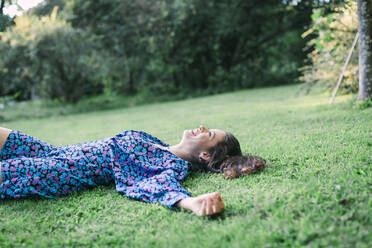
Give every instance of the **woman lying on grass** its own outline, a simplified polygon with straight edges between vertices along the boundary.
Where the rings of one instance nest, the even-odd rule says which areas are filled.
[[[259,157],[242,155],[239,143],[231,133],[216,129],[209,130],[203,126],[197,129],[184,131],[182,139],[179,144],[171,146],[144,132],[130,130],[102,140],[66,146],[54,146],[18,131],[0,128],[0,190],[1,198],[18,198],[36,195],[48,198],[53,198],[86,188],[102,185],[107,185],[115,181],[116,190],[128,197],[147,202],[157,202],[170,208],[176,207],[190,210],[199,216],[211,215],[219,213],[225,208],[219,193],[215,192],[194,197],[179,184],[190,170],[197,170],[223,173],[229,178],[254,173],[263,169],[265,165],[265,161]]]

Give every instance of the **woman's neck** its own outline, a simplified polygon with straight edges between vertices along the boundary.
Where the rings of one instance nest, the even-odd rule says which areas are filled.
[[[180,144],[176,144],[178,145],[175,145],[168,147],[168,150],[178,157],[189,162],[193,162],[190,160],[192,160],[187,152],[186,153],[184,148],[183,150],[183,148]]]
[[[176,156],[184,160],[186,160],[187,156],[183,150],[183,148],[178,144],[179,145],[175,145],[167,147],[166,147],[158,144],[154,144],[158,147],[162,149],[168,150],[169,151],[175,155]]]

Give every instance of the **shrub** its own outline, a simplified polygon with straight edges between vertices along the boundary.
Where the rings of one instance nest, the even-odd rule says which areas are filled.
[[[357,32],[357,9],[356,2],[349,0],[344,7],[336,9],[336,13],[326,15],[320,10],[315,10],[312,16],[313,22],[312,27],[303,36],[313,33],[317,33],[317,37],[309,41],[308,46],[314,48],[313,52],[308,55],[311,65],[306,66],[301,69],[304,73],[302,80],[310,85],[319,84],[330,90],[335,87],[350,48]],[[339,91],[342,93],[357,92],[358,88],[358,51],[355,49],[345,73],[344,78]]]
[[[75,103],[83,96],[101,93],[103,88],[100,82],[99,66],[100,64],[100,56],[95,49],[94,37],[79,29],[74,29],[66,22],[56,17],[56,11],[54,11],[50,17],[44,17],[40,18],[33,16],[24,15],[15,19],[16,25],[2,34],[2,41],[0,44],[0,52],[2,55],[0,59],[1,72],[1,95],[18,94],[19,98],[26,99],[36,95],[59,100],[66,102]]]
[[[12,20],[9,16],[0,14],[0,32],[4,31],[7,27],[13,25],[13,21]]]

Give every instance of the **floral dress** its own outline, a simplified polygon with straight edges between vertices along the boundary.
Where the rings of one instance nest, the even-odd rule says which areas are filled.
[[[54,146],[18,131],[12,131],[6,141],[1,152],[0,157],[3,182],[0,186],[0,198],[18,198],[36,195],[48,198],[55,198],[76,191],[100,185],[108,185],[115,183],[117,192],[121,193],[131,198],[152,203],[157,202],[170,208],[175,207],[175,203],[180,200],[191,196],[190,192],[186,191],[180,184],[191,168],[191,164],[179,158],[169,151],[161,148],[157,144],[166,147],[170,146],[145,132],[129,130],[108,138],[101,140],[66,146]]]

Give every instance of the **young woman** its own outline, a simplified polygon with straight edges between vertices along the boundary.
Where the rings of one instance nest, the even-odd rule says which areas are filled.
[[[191,170],[199,170],[225,174],[228,178],[233,178],[239,175],[250,174],[262,169],[265,162],[258,157],[242,156],[239,142],[231,133],[216,129],[210,129],[200,126],[200,128],[184,131],[182,139],[179,144],[171,146],[144,132],[131,130],[122,132],[114,136],[101,140],[66,146],[54,146],[18,131],[0,128],[0,198],[18,198],[36,195],[48,198],[55,198],[79,190],[100,185],[107,185],[114,182],[117,191],[131,198],[148,202],[157,202],[170,208],[181,208],[190,210],[199,216],[211,215],[219,213],[224,209],[224,204],[219,193],[215,192],[201,195],[196,197],[191,197],[191,193],[182,188],[180,183]]]

